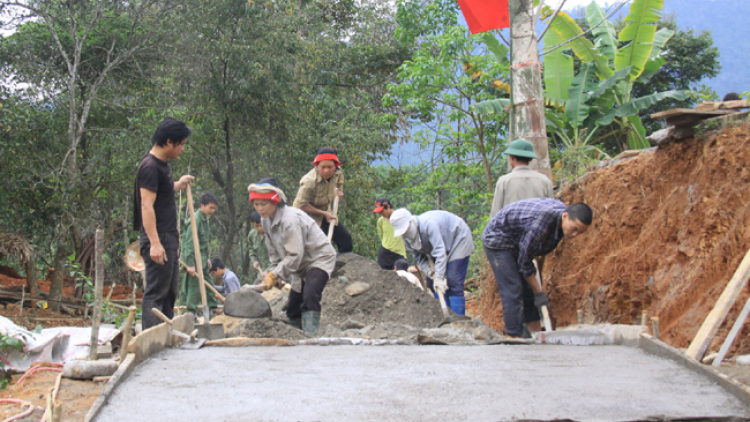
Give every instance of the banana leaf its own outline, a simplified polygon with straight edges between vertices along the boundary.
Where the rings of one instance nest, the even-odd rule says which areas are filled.
[[[633,0],[629,13],[625,20],[627,24],[619,34],[619,42],[630,42],[619,50],[615,59],[615,72],[631,66],[630,81],[635,80],[644,70],[646,64],[651,56],[656,30],[656,25],[661,16],[664,0]]]
[[[587,22],[590,28],[594,28],[592,32],[596,39],[599,50],[608,60],[613,65],[618,49],[618,42],[616,32],[613,24],[607,20],[607,16],[605,12],[597,2],[593,1],[586,7],[586,16]]]
[[[496,99],[483,101],[475,104],[472,107],[477,113],[482,114],[506,113],[507,111],[506,107],[511,105],[510,99],[504,98]]]
[[[509,62],[508,54],[510,50],[505,44],[501,44],[493,33],[489,32],[485,32],[481,34],[481,36],[483,41],[488,48],[497,58],[499,62],[504,64]]]
[[[590,99],[590,92],[596,89],[597,85],[595,73],[595,65],[589,64],[583,66],[572,82],[568,95],[568,99],[566,103],[566,114],[569,125],[576,130],[589,115],[590,107],[586,102]]]
[[[630,68],[626,68],[617,72],[611,77],[599,83],[598,88],[592,93],[591,98],[595,99],[603,95],[622,80],[628,76],[630,72]]]
[[[574,67],[573,58],[563,53],[563,49],[561,48],[546,55],[544,61],[544,77],[546,96],[554,105],[562,105],[568,98],[568,91],[574,76]],[[544,37],[544,45],[556,45],[564,42],[555,31],[547,31]]]
[[[550,26],[552,30],[556,32],[562,40],[569,41],[569,45],[575,54],[582,62],[586,63],[595,62],[597,67],[597,74],[602,80],[612,76],[614,72],[609,67],[607,58],[584,36],[579,36],[584,33],[577,23],[566,12],[560,12],[555,18]],[[553,47],[545,44],[545,49]]]
[[[662,56],[662,52],[667,41],[674,35],[674,31],[665,28],[663,28],[656,32],[651,55],[648,61],[645,65],[643,73],[638,77],[637,81],[641,83],[648,83],[651,79],[666,62],[666,61]]]
[[[651,106],[667,98],[673,98],[679,100],[686,100],[689,96],[688,92],[684,91],[664,91],[635,99],[628,102],[617,108],[612,110],[604,116],[597,120],[597,123],[603,126],[610,124],[617,117],[623,117],[637,114],[641,110]]]
[[[630,149],[634,150],[641,149],[649,148],[650,144],[646,138],[646,131],[641,119],[639,115],[632,115],[627,117],[627,118],[632,126],[633,131],[630,131],[628,140]]]

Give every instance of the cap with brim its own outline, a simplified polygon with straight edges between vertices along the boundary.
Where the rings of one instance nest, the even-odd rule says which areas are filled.
[[[386,205],[391,205],[390,201],[386,198],[378,198],[376,201],[376,206],[374,210],[373,209],[373,213],[379,213],[383,211]]]
[[[404,208],[402,208],[394,211],[389,220],[391,224],[394,228],[394,236],[397,237],[402,236],[407,230],[412,217],[412,215],[409,211]]]
[[[534,159],[538,158],[534,151],[533,145],[529,141],[522,139],[516,139],[510,143],[508,148],[504,152],[504,154],[514,156],[527,158]]]

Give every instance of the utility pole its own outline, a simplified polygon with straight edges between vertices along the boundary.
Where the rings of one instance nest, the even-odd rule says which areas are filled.
[[[538,51],[538,42],[536,34],[533,0],[509,0],[511,31],[511,94],[512,104],[510,114],[510,134],[511,140],[522,138],[527,140],[533,144],[535,152],[539,159],[531,161],[530,166],[551,179],[551,173],[546,126],[541,66]]]

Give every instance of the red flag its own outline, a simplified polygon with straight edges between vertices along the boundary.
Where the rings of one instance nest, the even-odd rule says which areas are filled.
[[[508,0],[458,0],[459,5],[463,13],[472,34],[488,31],[494,29],[498,29],[510,27]]]

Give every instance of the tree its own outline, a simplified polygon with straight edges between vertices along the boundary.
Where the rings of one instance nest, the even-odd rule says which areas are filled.
[[[432,150],[432,159],[427,170],[429,176],[420,183],[413,183],[411,189],[415,194],[432,196],[433,207],[447,208],[449,203],[460,207],[457,212],[462,215],[466,212],[460,208],[472,199],[493,191],[507,120],[477,113],[472,106],[478,102],[501,96],[508,97],[509,61],[496,61],[484,46],[488,34],[468,36],[466,28],[458,23],[458,7],[456,2],[439,1],[424,5],[414,2],[399,2],[398,20],[400,25],[397,32],[399,39],[407,46],[416,46],[412,58],[400,66],[398,74],[399,81],[388,86],[389,93],[384,99],[385,106],[401,106],[414,129],[413,135],[425,150]]]
[[[155,0],[125,3],[114,1],[78,1],[40,0],[25,2],[1,0],[0,13],[4,18],[5,25],[17,30],[14,34],[3,39],[4,70],[20,83],[29,84],[31,91],[63,110],[68,115],[64,135],[65,143],[56,163],[51,165],[45,178],[52,187],[61,213],[57,226],[55,264],[55,273],[50,291],[50,299],[57,300],[61,297],[64,268],[68,255],[68,243],[80,196],[80,147],[87,134],[90,113],[99,97],[100,90],[115,77],[116,73],[130,66],[137,67],[141,57],[154,51],[154,43],[167,17],[179,2],[171,0]]]
[[[720,54],[718,48],[713,46],[713,40],[709,31],[696,32],[693,28],[686,31],[677,29],[674,19],[668,18],[660,21],[659,27],[676,32],[668,42],[662,56],[666,62],[647,83],[636,82],[633,87],[633,96],[642,97],[659,92],[674,90],[695,91],[700,90],[699,81],[717,76],[721,68],[718,58]],[[661,128],[662,122],[649,119],[651,114],[667,109],[676,108],[693,108],[696,102],[695,97],[682,100],[674,99],[665,99],[657,105],[646,108],[639,113],[648,132],[652,132]]]

